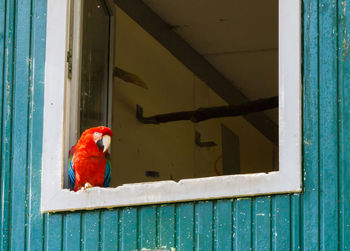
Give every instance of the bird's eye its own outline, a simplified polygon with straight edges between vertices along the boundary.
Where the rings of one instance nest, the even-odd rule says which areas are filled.
[[[94,132],[94,135],[98,135],[99,133],[98,132]]]

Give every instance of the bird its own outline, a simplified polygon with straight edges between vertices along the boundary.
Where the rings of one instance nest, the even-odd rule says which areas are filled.
[[[110,157],[108,150],[111,142],[112,132],[110,128],[103,126],[95,127],[85,130],[82,134],[76,145],[71,148],[69,152],[68,165],[68,172],[70,189],[75,191],[84,190],[88,188],[97,186],[100,187],[108,187],[111,179],[111,164]]]

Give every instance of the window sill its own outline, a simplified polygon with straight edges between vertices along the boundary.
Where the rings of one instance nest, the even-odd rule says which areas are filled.
[[[301,188],[300,173],[292,173],[279,171],[277,172],[237,175],[231,175],[214,177],[191,179],[185,179],[178,182],[172,181],[167,181],[127,184],[114,188],[103,188],[95,187],[82,191],[74,192],[67,189],[60,189],[58,184],[48,186],[42,185],[52,189],[45,192],[42,199],[41,212],[88,209],[105,208],[151,204],[168,203],[184,201],[202,200],[237,197],[284,193],[301,192]]]

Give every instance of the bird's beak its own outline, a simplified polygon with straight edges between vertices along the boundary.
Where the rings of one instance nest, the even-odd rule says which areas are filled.
[[[108,135],[104,135],[102,139],[103,147],[103,153],[107,151],[111,143],[111,137]]]

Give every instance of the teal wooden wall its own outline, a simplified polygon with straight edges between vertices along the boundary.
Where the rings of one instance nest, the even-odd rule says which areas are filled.
[[[169,250],[174,247],[178,250],[315,250],[350,250],[350,61],[349,54],[350,0],[303,0],[303,11],[303,168],[304,194],[284,195],[164,205],[52,214],[40,214],[40,190],[41,168],[43,93],[45,85],[44,81],[46,0],[0,0],[0,116],[1,127],[0,228],[0,250],[121,250],[126,251],[145,248],[151,249],[165,247]]]

